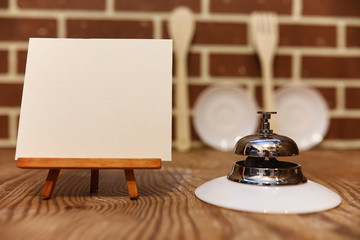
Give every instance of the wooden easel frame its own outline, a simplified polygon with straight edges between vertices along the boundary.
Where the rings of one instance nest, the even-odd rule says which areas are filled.
[[[19,158],[17,162],[17,167],[28,169],[49,169],[48,175],[45,182],[41,195],[45,199],[50,199],[54,190],[57,179],[61,169],[91,169],[90,191],[94,192],[98,190],[99,169],[124,169],[130,199],[134,200],[138,198],[138,193],[136,181],[134,173],[134,169],[161,169],[161,159],[153,158],[149,159],[145,158],[141,159],[137,159],[97,158]]]

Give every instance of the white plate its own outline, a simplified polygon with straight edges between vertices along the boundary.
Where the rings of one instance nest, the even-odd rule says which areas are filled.
[[[194,127],[199,136],[203,142],[216,149],[224,151],[233,150],[235,143],[241,138],[247,135],[252,134],[257,130],[258,125],[257,106],[254,100],[243,89],[232,86],[212,86],[205,89],[196,100],[194,107],[193,121]]]
[[[200,199],[208,203],[218,206],[231,209],[252,212],[283,214],[298,214],[309,213],[327,210],[338,206],[341,202],[340,196],[323,186],[310,180],[306,183],[297,185],[285,186],[262,186],[238,183],[229,180],[224,176],[209,181],[198,187],[195,191],[195,195]]]
[[[328,129],[329,123],[329,116],[327,104],[320,93],[313,89],[302,85],[290,85],[277,90],[276,95],[276,100],[277,114],[273,117],[277,117],[278,125],[277,133],[292,138],[297,144],[300,150],[306,150],[316,145],[322,141]]]

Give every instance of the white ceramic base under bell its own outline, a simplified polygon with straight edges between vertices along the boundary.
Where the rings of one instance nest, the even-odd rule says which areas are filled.
[[[320,184],[308,180],[308,182],[303,184],[286,186],[262,186],[239,183],[228,180],[226,175],[212,180],[198,187],[195,191],[195,195],[200,199],[205,202],[218,206],[231,209],[251,212],[255,212],[281,214],[296,214],[317,212],[327,210],[338,206],[341,202],[340,196]]]

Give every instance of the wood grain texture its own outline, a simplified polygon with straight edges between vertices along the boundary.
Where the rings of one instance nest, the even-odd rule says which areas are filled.
[[[286,159],[300,163],[306,177],[323,185],[340,194],[343,200],[340,206],[331,210],[314,214],[292,215],[268,215],[235,211],[212,206],[201,201],[194,196],[195,188],[213,178],[225,175],[230,171],[233,162],[243,158],[234,154],[205,150],[192,151],[187,153],[173,153],[174,162],[164,162],[162,170],[135,170],[140,197],[135,202],[129,199],[123,170],[100,170],[99,191],[95,194],[89,192],[90,171],[82,170],[62,170],[51,200],[41,200],[40,193],[48,171],[44,170],[28,170],[16,168],[13,150],[0,150],[0,236],[1,240],[32,239],[165,239],[326,239],[360,239],[360,203],[359,199],[360,151],[319,151],[301,152],[300,156]]]

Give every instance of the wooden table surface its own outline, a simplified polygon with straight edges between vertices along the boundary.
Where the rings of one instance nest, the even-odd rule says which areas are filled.
[[[0,239],[126,239],[356,239],[360,239],[359,181],[360,177],[360,151],[326,151],[320,150],[304,152],[299,156],[287,159],[301,164],[305,175],[311,180],[318,182],[341,195],[342,199],[341,205],[335,209],[313,214],[291,215],[276,215],[242,212],[216,207],[203,202],[194,196],[194,190],[203,183],[217,177],[226,175],[230,170],[233,162],[244,158],[233,154],[204,149],[185,153],[173,153],[173,161],[164,163],[161,170],[135,170],[140,196],[139,200],[132,200],[128,198],[123,170],[100,170],[100,192],[90,195],[89,190],[90,170],[62,170],[52,198],[44,201],[39,197],[48,170],[27,170],[15,168],[14,150],[0,150]]]

